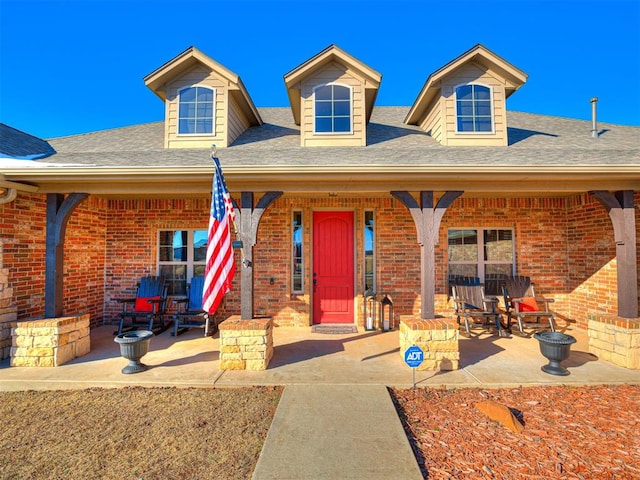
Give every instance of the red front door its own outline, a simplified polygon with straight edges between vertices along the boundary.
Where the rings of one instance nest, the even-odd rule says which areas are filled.
[[[354,261],[353,254],[354,221],[353,212],[314,212],[313,217],[313,323],[354,323]]]

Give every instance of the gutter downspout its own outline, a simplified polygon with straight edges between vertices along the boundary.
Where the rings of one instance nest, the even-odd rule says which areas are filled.
[[[0,197],[0,204],[10,203],[11,202],[16,198],[17,194],[17,190],[13,188],[9,188],[4,190],[4,192]]]

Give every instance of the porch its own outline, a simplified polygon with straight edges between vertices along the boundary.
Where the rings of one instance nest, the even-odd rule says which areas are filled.
[[[152,338],[149,353],[141,360],[151,368],[144,372],[128,375],[120,373],[127,361],[120,356],[119,346],[114,341],[114,325],[106,325],[91,330],[91,352],[58,367],[10,367],[8,359],[0,361],[0,391],[36,389],[107,388],[130,386],[230,387],[254,385],[335,384],[359,384],[410,387],[413,381],[412,371],[404,362],[399,352],[399,333],[397,329],[389,332],[366,332],[360,327],[358,333],[333,335],[313,333],[309,327],[274,327],[274,355],[265,371],[219,371],[219,336],[203,337],[201,329],[193,329],[177,337],[170,336],[168,331]],[[451,371],[416,371],[415,381],[418,387],[449,388],[474,387],[486,388],[534,385],[566,384],[570,385],[640,383],[640,375],[637,370],[626,369],[601,360],[589,353],[587,331],[573,326],[563,331],[577,338],[577,343],[572,345],[570,358],[562,363],[572,373],[565,377],[551,376],[539,370],[546,361],[539,352],[538,342],[532,338],[525,338],[513,335],[505,339],[489,333],[460,338],[460,369]]]

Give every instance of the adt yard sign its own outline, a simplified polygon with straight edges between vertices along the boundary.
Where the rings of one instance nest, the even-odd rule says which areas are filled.
[[[412,368],[416,368],[420,366],[423,361],[423,351],[419,347],[415,346],[410,346],[405,352],[404,359],[407,365]]]

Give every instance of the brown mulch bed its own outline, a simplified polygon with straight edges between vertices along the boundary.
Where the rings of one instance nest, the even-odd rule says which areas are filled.
[[[621,385],[617,386],[540,386],[493,390],[471,389],[447,390],[421,389],[391,389],[391,394],[425,478],[431,479],[640,479],[640,386]],[[523,433],[515,433],[495,421],[491,420],[476,408],[476,404],[488,399],[494,400],[508,407],[525,426]]]
[[[119,479],[245,479],[250,477],[255,467],[282,392],[282,388],[193,389],[132,387],[119,389],[91,389],[79,391],[0,392],[0,479]]]

